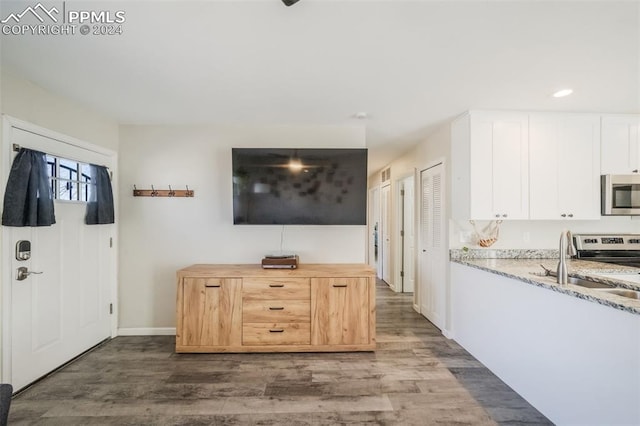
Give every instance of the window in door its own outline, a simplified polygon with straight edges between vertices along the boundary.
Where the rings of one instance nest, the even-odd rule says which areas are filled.
[[[95,188],[95,181],[91,179],[90,165],[72,160],[51,155],[47,155],[48,172],[53,196],[55,200],[64,201],[69,201],[88,202]]]

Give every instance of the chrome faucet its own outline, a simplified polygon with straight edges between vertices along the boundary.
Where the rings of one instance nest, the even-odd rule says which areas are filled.
[[[567,255],[571,258],[575,258],[577,255],[577,250],[575,245],[573,239],[571,231],[567,231],[568,246],[567,251]]]
[[[566,261],[566,256],[568,255],[572,257],[576,256],[576,249],[574,245],[572,240],[572,236],[570,231],[562,231],[560,236],[559,247],[559,262],[557,268],[557,283],[565,286],[568,282],[568,269]]]

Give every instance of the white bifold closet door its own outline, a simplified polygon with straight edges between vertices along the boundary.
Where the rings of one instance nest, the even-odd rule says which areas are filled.
[[[421,195],[420,218],[420,250],[419,263],[420,276],[419,301],[420,313],[440,329],[444,327],[446,312],[446,250],[444,200],[444,167],[442,163],[421,172]]]

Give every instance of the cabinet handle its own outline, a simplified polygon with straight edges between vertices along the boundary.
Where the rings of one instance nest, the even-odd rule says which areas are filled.
[[[508,215],[507,214],[503,214],[502,217],[506,218]]]
[[[333,284],[333,287],[338,288],[342,288],[347,287],[347,284]]]
[[[567,215],[563,213],[562,215],[561,213],[561,217],[567,217]]]
[[[273,311],[277,311],[284,310],[284,307],[269,307],[269,310]]]
[[[274,288],[280,288],[284,287],[284,284],[269,284],[269,287]]]
[[[284,329],[270,329],[269,332],[272,333],[283,333],[284,331]]]
[[[222,286],[219,284],[205,284],[205,287],[210,288],[219,288]]]
[[[570,217],[570,218],[574,216],[574,215],[570,213],[569,215],[568,213],[568,217]]]
[[[639,171],[640,170],[636,169],[631,172],[635,173],[638,173]]]
[[[500,217],[500,214],[496,214],[495,217],[498,218]]]

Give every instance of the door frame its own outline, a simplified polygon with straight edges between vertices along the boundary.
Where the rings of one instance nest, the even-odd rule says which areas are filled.
[[[404,181],[413,177],[414,189],[414,235],[415,233],[415,173],[415,169],[410,172],[404,174],[395,180],[395,186],[393,189],[397,194],[395,207],[396,211],[395,216],[397,219],[395,222],[395,234],[397,237],[395,240],[395,282],[400,284],[396,285],[395,292],[405,292],[405,281],[406,273],[401,277],[401,273],[404,269],[404,259],[407,253],[404,253],[404,237],[402,233],[404,227],[404,218],[405,198],[402,193]],[[409,253],[414,259],[414,267],[415,265],[415,244],[414,247],[414,253]],[[415,280],[415,266],[414,268],[414,282]],[[415,242],[415,234],[414,239]]]
[[[2,151],[0,167],[0,192],[4,195],[7,181],[13,158],[11,138],[11,129],[16,128],[43,136],[58,142],[63,149],[81,149],[112,158],[109,169],[113,174],[112,182],[116,222],[113,229],[113,243],[111,261],[109,266],[111,275],[109,286],[113,310],[110,320],[110,337],[117,337],[118,317],[118,225],[118,187],[117,174],[118,159],[116,151],[101,147],[4,114],[2,114],[2,143],[0,147]],[[0,305],[2,309],[0,316],[0,382],[10,382],[11,370],[11,295],[12,274],[11,265],[12,243],[0,225],[0,237],[1,241],[0,252],[2,271],[0,275]],[[63,153],[51,152],[47,154],[67,156]]]

